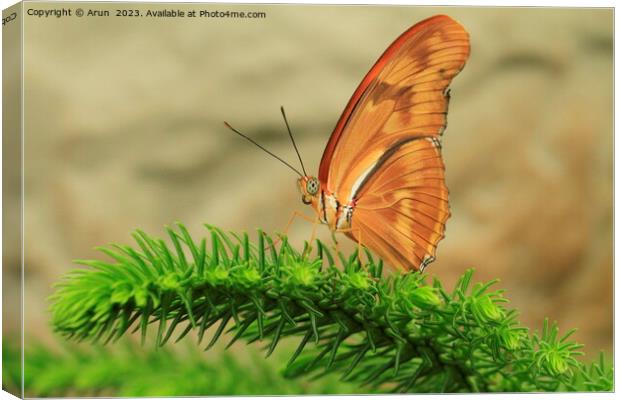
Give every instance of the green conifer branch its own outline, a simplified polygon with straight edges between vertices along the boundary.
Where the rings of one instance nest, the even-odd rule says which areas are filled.
[[[361,393],[361,390],[350,384],[343,384],[334,376],[309,383],[284,378],[274,366],[283,360],[267,360],[255,351],[245,352],[249,357],[241,360],[231,352],[217,351],[207,357],[192,343],[186,342],[187,346],[165,347],[157,350],[145,349],[133,342],[124,340],[115,346],[84,346],[73,343],[64,343],[60,349],[41,343],[31,343],[25,348],[24,361],[25,369],[24,392],[26,397],[89,397],[196,396],[251,395],[340,394]],[[18,341],[3,340],[3,389],[15,393],[21,389],[21,359]]]
[[[302,252],[292,249],[284,236],[278,246],[271,237],[259,231],[257,243],[251,243],[247,235],[226,234],[216,227],[208,226],[209,238],[194,241],[184,226],[179,224],[175,229],[167,228],[170,245],[139,230],[132,234],[138,246],[111,245],[100,250],[112,258],[112,262],[85,259],[77,262],[90,268],[71,271],[59,284],[52,298],[52,322],[56,331],[70,338],[107,342],[121,337],[130,330],[140,330],[144,339],[149,326],[156,325],[156,344],[162,346],[173,338],[178,341],[193,329],[202,343],[207,328],[216,327],[205,348],[209,349],[228,331],[232,336],[228,346],[240,339],[250,342],[264,341],[269,356],[283,337],[297,337],[300,345],[292,355],[285,372],[286,377],[315,376],[337,373],[345,380],[370,386],[382,391],[407,392],[544,391],[572,390],[612,390],[611,368],[596,364],[587,368],[575,358],[582,346],[568,339],[573,332],[560,336],[557,324],[545,323],[541,334],[531,334],[517,323],[517,312],[506,308],[502,290],[490,290],[494,282],[472,284],[473,271],[467,271],[450,293],[437,280],[428,285],[422,273],[382,277],[382,261],[375,262],[367,251],[363,266],[356,253],[347,258],[337,253],[343,268],[336,268],[334,255],[318,240],[315,252],[307,244]]]

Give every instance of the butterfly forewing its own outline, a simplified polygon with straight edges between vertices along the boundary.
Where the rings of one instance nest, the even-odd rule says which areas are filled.
[[[366,76],[350,100],[332,135],[321,160],[319,178],[328,191],[343,204],[356,204],[352,219],[352,229],[349,235],[375,251],[394,266],[407,269],[420,269],[433,259],[438,241],[444,236],[445,222],[449,216],[448,199],[439,139],[446,125],[448,98],[447,88],[453,78],[463,67],[469,55],[469,37],[463,27],[447,16],[435,16],[417,24],[401,35],[384,53]]]

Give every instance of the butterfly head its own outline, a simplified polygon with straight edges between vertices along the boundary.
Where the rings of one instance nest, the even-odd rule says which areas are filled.
[[[302,194],[302,202],[305,204],[312,204],[312,200],[317,196],[320,190],[320,184],[319,180],[315,177],[309,176],[303,176],[298,179],[298,183],[300,190]]]

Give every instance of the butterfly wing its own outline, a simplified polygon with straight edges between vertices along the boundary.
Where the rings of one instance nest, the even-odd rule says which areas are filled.
[[[371,176],[359,194],[352,220],[351,233],[353,237],[374,250],[383,258],[394,266],[410,270],[422,269],[435,258],[437,243],[444,237],[445,223],[449,216],[448,191],[445,185],[443,162],[438,141],[430,138],[413,138],[402,143],[384,160],[381,168]]]
[[[447,16],[439,15],[420,22],[401,35],[385,52],[375,64],[354,93],[329,140],[320,164],[319,178],[342,204],[356,203],[352,225],[353,230],[350,234],[394,264],[409,269],[421,269],[433,256],[437,242],[443,237],[445,222],[449,215],[439,141],[445,127],[449,96],[446,88],[463,67],[469,55],[469,36],[462,26]]]

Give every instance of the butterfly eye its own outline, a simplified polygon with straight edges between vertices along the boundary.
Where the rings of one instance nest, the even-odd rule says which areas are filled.
[[[308,180],[306,187],[307,192],[311,195],[316,195],[314,194],[318,193],[319,187],[319,183],[317,179],[315,178],[310,178],[312,179]]]

